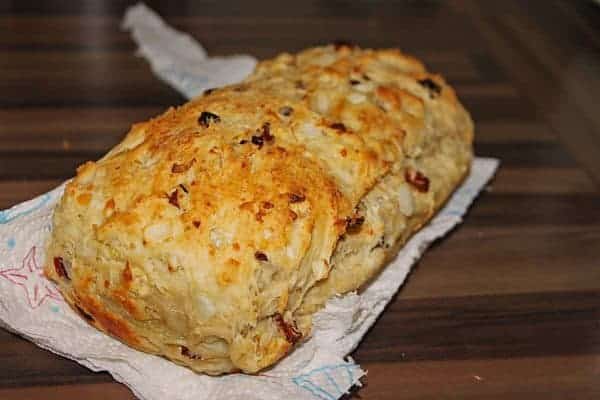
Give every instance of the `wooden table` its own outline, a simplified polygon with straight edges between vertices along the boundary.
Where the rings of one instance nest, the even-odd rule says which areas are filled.
[[[231,3],[191,1],[177,6],[165,1],[152,4],[170,23],[200,39],[212,55],[246,51],[262,58],[345,37],[363,46],[400,47],[417,56],[449,79],[477,122],[476,150],[479,155],[499,157],[503,164],[493,184],[479,198],[460,227],[425,253],[403,288],[352,356],[369,372],[366,386],[354,395],[366,399],[599,399],[600,391],[600,7],[586,1],[411,1],[283,2],[275,0]],[[126,2],[29,1],[1,2],[0,8],[0,208],[4,208],[50,189],[73,174],[74,168],[85,160],[98,158],[121,138],[132,122],[143,120],[185,100],[153,75],[145,61],[134,56],[134,43],[118,27]],[[17,336],[0,330],[0,399],[131,399],[133,394],[105,373],[93,373],[73,362],[40,349]]]

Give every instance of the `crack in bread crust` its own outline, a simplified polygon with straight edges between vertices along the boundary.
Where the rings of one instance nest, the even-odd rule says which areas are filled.
[[[364,50],[347,46],[323,46],[261,62],[253,74],[242,83],[212,91],[147,122],[135,124],[124,139],[99,161],[81,165],[56,209],[45,270],[75,310],[96,327],[141,350],[160,355],[196,371],[215,375],[237,371],[254,373],[275,363],[311,332],[311,315],[333,295],[359,289],[393,257],[404,242],[437,211],[468,171],[472,156],[473,122],[442,77],[428,73],[420,62],[395,50]]]

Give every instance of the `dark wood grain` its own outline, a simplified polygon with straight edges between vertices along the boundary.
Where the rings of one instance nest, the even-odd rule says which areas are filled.
[[[469,0],[435,1],[337,1],[279,2],[267,0],[248,2],[187,1],[183,2],[152,1],[148,4],[167,18],[168,22],[198,38],[212,54],[248,52],[262,58],[341,38],[372,47],[399,47],[423,59],[430,68],[446,76],[477,121],[476,153],[503,159],[497,177],[475,203],[460,227],[442,241],[436,242],[414,268],[404,286],[352,356],[369,372],[365,386],[353,395],[365,399],[596,399],[600,397],[600,112],[600,8],[591,1],[548,0],[488,2]],[[0,209],[33,197],[71,177],[77,164],[99,157],[119,140],[132,123],[151,117],[167,107],[183,103],[185,99],[155,77],[146,62],[134,55],[135,47],[128,34],[119,29],[120,19],[129,1],[30,1],[0,2]],[[0,331],[0,399],[132,399],[132,393],[105,373],[93,373],[75,363],[41,349],[11,333]]]

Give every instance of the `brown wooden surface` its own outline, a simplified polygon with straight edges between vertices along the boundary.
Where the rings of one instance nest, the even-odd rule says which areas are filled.
[[[461,226],[429,250],[411,274],[406,284],[352,356],[369,372],[365,387],[355,395],[368,399],[599,399],[600,391],[600,7],[586,1],[337,1],[283,2],[274,0],[230,3],[213,1],[150,2],[170,23],[198,37],[212,55],[246,51],[262,58],[343,37],[364,46],[401,48],[423,59],[432,70],[443,73],[454,86],[477,122],[476,150],[479,155],[501,157],[503,165],[491,187],[478,199]],[[118,27],[126,1],[105,2],[0,1],[0,209],[48,190],[73,174],[74,168],[84,160],[97,158],[117,142],[131,124],[185,100],[153,75],[145,61],[134,56],[134,43]],[[133,394],[105,373],[93,373],[75,363],[52,354],[0,329],[0,399],[131,399]]]

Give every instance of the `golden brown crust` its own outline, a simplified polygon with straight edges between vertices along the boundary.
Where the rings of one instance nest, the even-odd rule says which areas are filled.
[[[296,55],[284,54],[260,64],[254,74],[241,84],[219,89],[146,122],[134,125],[126,137],[101,160],[84,164],[69,184],[54,216],[54,229],[48,248],[47,275],[57,282],[67,301],[99,328],[137,348],[164,356],[198,371],[217,374],[239,370],[253,373],[276,362],[310,331],[310,315],[332,295],[356,289],[375,274],[411,234],[430,218],[464,176],[470,163],[473,128],[469,116],[440,76],[428,74],[420,62],[395,50],[362,50],[345,46],[308,49]]]

